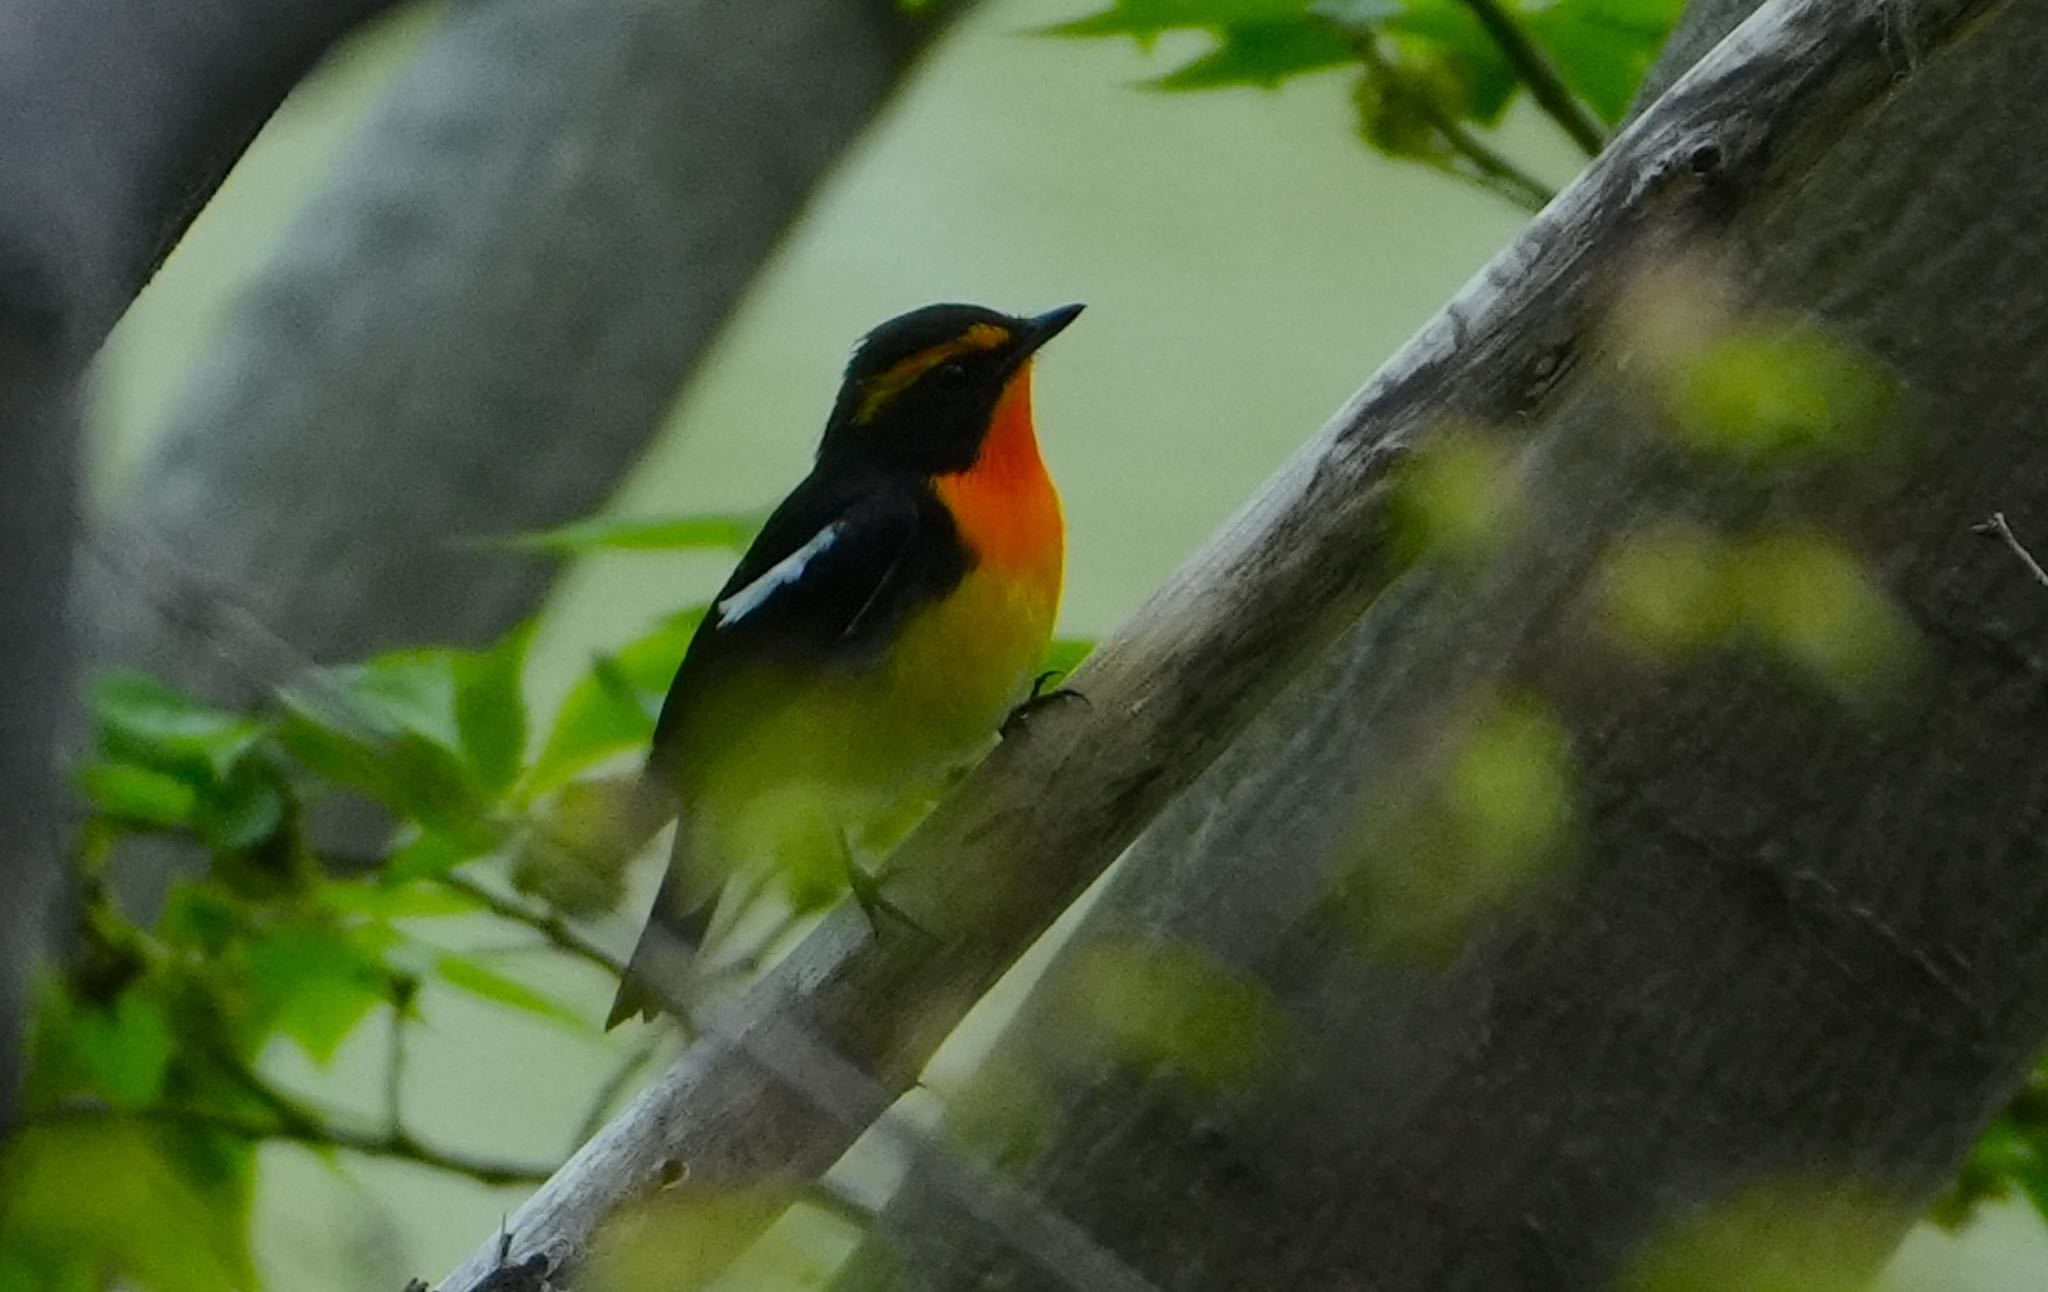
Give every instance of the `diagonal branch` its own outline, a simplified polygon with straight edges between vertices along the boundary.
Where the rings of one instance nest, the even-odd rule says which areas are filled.
[[[931,937],[869,932],[857,911],[843,906],[524,1208],[512,1225],[519,1247],[580,1253],[608,1211],[679,1167],[710,1187],[753,1179],[766,1170],[811,1177],[835,1161],[856,1135],[812,1089],[793,1090],[772,1039],[795,1029],[891,1090],[903,1090],[971,1003],[1176,793],[1201,772],[1313,651],[1323,649],[1402,568],[1387,539],[1397,467],[1446,420],[1517,426],[1546,404],[1627,268],[1791,176],[1892,86],[1900,30],[1931,55],[1997,0],[1777,0],[1760,11],[1629,129],[1360,393],[1215,540],[1149,601],[1073,680],[1094,704],[1047,715],[1025,738],[1003,746],[898,851],[890,896]],[[486,1249],[447,1285],[467,1289],[496,1256]]]

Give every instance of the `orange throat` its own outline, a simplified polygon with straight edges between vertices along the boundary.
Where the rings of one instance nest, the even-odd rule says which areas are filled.
[[[961,536],[981,567],[1021,585],[1050,609],[1058,603],[1063,571],[1063,521],[1058,493],[1041,459],[1032,417],[1030,367],[1028,360],[1010,379],[998,401],[976,462],[968,470],[934,477],[933,486],[951,511]]]

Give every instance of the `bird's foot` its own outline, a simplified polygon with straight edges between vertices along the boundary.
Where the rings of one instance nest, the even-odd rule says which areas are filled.
[[[932,935],[882,893],[880,881],[864,870],[849,855],[846,868],[849,888],[877,938],[882,934],[881,917],[885,916],[923,938],[933,940]]]
[[[1090,706],[1091,702],[1082,692],[1060,686],[1047,691],[1047,683],[1061,675],[1060,670],[1050,670],[1038,675],[1033,681],[1030,694],[1010,711],[999,727],[999,736],[1007,740],[1025,729],[1034,714],[1064,702],[1078,701],[1084,706]]]

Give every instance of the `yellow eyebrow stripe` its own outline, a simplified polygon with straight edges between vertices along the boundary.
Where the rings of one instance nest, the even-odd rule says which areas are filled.
[[[927,371],[959,355],[995,349],[1009,343],[1012,338],[1008,330],[989,323],[975,323],[958,337],[909,356],[878,375],[865,381],[862,386],[862,399],[855,418],[856,425],[866,425],[893,398],[911,385]]]

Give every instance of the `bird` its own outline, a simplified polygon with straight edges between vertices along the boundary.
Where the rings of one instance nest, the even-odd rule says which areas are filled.
[[[640,780],[665,798],[677,821],[667,870],[605,1026],[639,1014],[652,1019],[674,1000],[716,918],[722,892],[777,880],[796,909],[815,907],[852,887],[874,918],[879,897],[866,885],[855,852],[932,802],[950,778],[990,749],[1004,720],[1044,682],[1038,671],[1057,616],[1064,574],[1064,522],[1060,498],[1041,456],[1032,410],[1033,357],[1083,311],[1077,303],[1026,318],[967,304],[933,304],[880,323],[856,344],[807,475],[772,513],[698,623],[662,705]]]

